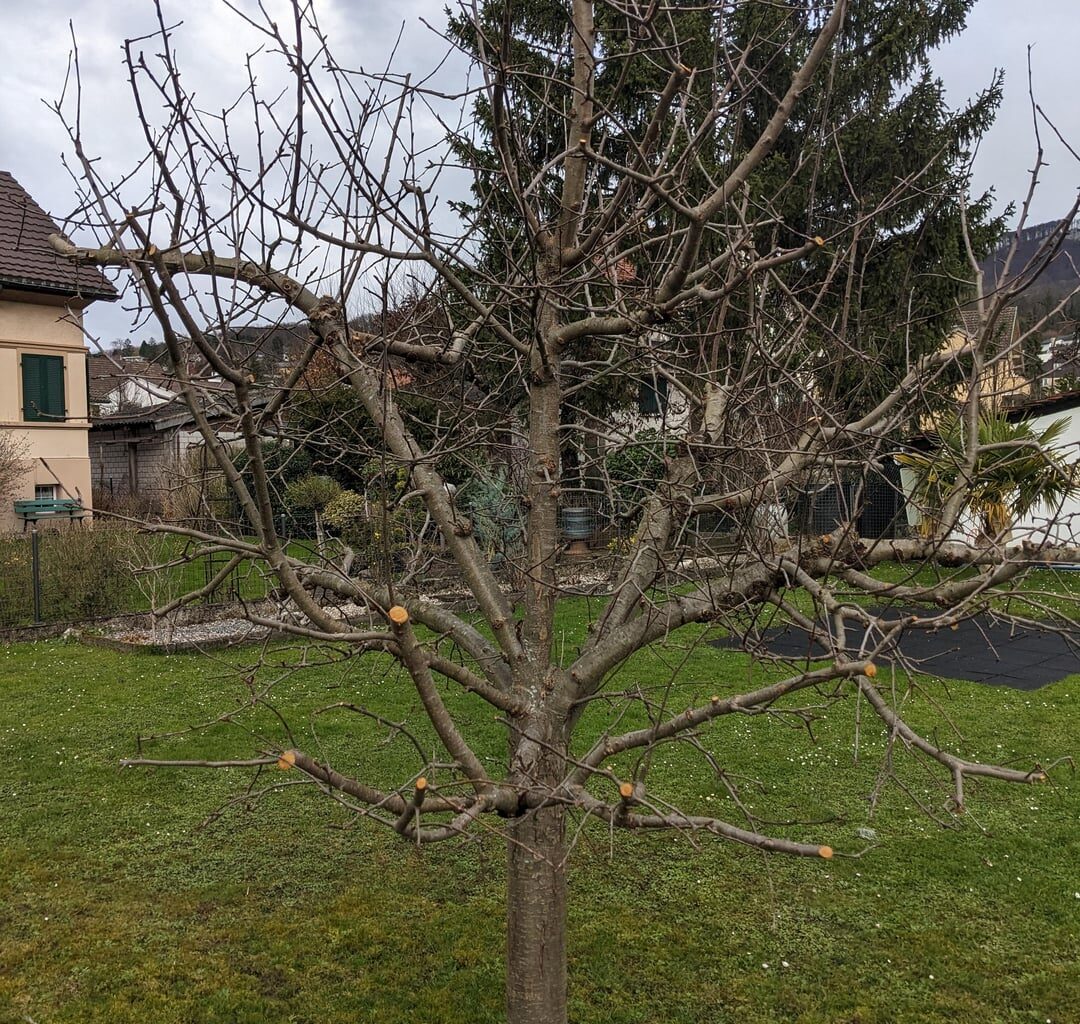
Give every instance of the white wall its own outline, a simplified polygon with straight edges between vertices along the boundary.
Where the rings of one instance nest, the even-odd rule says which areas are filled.
[[[1038,544],[1080,545],[1080,495],[1074,495],[1055,508],[1041,507],[1018,522],[1013,532],[1013,542],[1017,543],[1025,541]],[[1062,409],[1032,418],[1031,423],[1034,429],[1041,432],[1057,419],[1068,418],[1069,424],[1059,444],[1066,449],[1068,459],[1072,462],[1080,461],[1080,402],[1075,407]]]
[[[109,415],[122,409],[126,411],[135,408],[148,408],[176,399],[176,394],[163,387],[154,384],[141,377],[132,376],[120,379],[117,385],[99,405],[101,415]]]

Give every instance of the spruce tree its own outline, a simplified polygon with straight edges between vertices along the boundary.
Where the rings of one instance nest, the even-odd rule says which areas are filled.
[[[941,345],[959,307],[970,298],[972,274],[961,219],[977,259],[986,255],[1002,232],[1003,220],[990,215],[990,195],[969,196],[968,157],[991,123],[1001,97],[1001,77],[960,109],[951,109],[931,65],[934,49],[962,30],[974,0],[853,0],[827,72],[815,78],[771,155],[751,178],[742,198],[753,234],[742,239],[738,221],[712,225],[703,247],[720,254],[736,240],[746,252],[761,255],[817,237],[825,242],[822,253],[782,269],[783,287],[762,288],[752,279],[719,302],[701,302],[661,328],[682,343],[669,348],[665,359],[696,380],[734,375],[763,354],[775,363],[773,385],[780,389],[794,366],[814,376],[840,416],[869,406],[906,364]],[[646,25],[614,5],[597,5],[596,26],[601,56],[595,75],[597,122],[594,132],[606,194],[616,199],[624,168],[648,134],[648,121],[673,67],[685,67],[690,79],[668,117],[682,119],[680,137],[695,161],[691,173],[703,193],[742,158],[811,45],[831,5],[823,0],[749,0],[706,12],[692,2],[671,2]],[[504,66],[529,73],[507,76],[516,92],[500,99],[515,115],[508,136],[518,148],[522,169],[561,165],[555,158],[567,148],[565,109],[571,98],[570,4],[561,0],[506,4],[492,0],[480,8],[481,34],[464,15],[451,21],[456,43],[489,59],[497,52]],[[527,237],[507,190],[500,191],[491,96],[500,103],[499,82],[476,101],[472,131],[452,140],[464,160],[479,170],[472,203],[461,203],[460,213],[483,226],[486,270],[505,280],[506,240]],[[651,282],[649,237],[627,237],[617,216],[608,227],[611,274],[633,274],[643,287]],[[627,389],[584,386],[581,407],[600,415],[633,400]],[[554,168],[538,176],[533,193],[544,196],[549,218],[557,219],[561,182]],[[814,326],[800,352],[785,351],[786,324],[808,315]],[[775,352],[747,348],[747,326],[753,320],[775,339]],[[622,357],[639,361],[643,378],[648,376],[648,352],[639,339],[629,339]],[[645,222],[662,238],[670,220],[660,203]],[[524,241],[509,248],[526,267],[535,257]],[[745,55],[738,67],[715,58],[734,51]],[[813,309],[801,308],[797,294],[815,295]],[[603,345],[586,356],[604,359]]]

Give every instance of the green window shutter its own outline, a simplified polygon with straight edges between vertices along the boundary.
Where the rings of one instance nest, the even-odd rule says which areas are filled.
[[[32,355],[23,355],[21,360],[22,370],[23,402],[23,419],[27,421],[35,421],[40,419],[44,401],[44,374],[40,356]]]
[[[22,355],[23,417],[25,421],[62,421],[66,415],[64,380],[64,360],[61,356]]]
[[[66,419],[67,410],[66,405],[64,370],[64,361],[62,357],[44,356],[46,367],[46,405],[45,410],[48,416],[61,420]]]

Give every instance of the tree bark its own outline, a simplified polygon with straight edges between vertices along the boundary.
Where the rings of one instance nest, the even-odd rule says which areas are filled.
[[[566,879],[564,810],[560,805],[539,809],[511,822],[508,832],[507,947],[507,1016],[509,1024],[567,1024],[566,903],[567,890]]]

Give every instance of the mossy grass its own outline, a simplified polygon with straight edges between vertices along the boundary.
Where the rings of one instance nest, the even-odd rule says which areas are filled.
[[[155,657],[52,641],[0,649],[0,727],[5,755],[0,782],[0,1021],[73,1022],[494,1022],[502,1019],[503,851],[498,832],[418,850],[301,786],[286,786],[200,827],[200,823],[238,793],[293,780],[290,772],[119,769],[118,762],[136,751],[135,736],[183,729],[251,698],[243,670],[253,651]],[[888,784],[872,818],[866,802],[881,769],[885,737],[863,711],[856,763],[854,703],[832,707],[810,732],[778,717],[728,718],[707,734],[708,750],[774,832],[834,846],[831,862],[766,856],[713,839],[616,835],[576,824],[570,886],[571,1020],[596,1024],[643,1022],[1068,1022],[1080,1003],[1080,787],[1063,766],[1038,788],[987,782],[967,788],[968,814],[949,819],[943,775],[898,748],[894,768],[905,789]],[[379,783],[404,784],[419,767],[409,741],[349,712],[312,713],[336,701],[363,702],[393,720],[419,721],[417,701],[404,679],[384,661],[330,656],[295,674],[296,647],[270,649],[258,678],[281,677],[271,699],[293,726],[296,746],[312,746]],[[1075,752],[1080,728],[1080,675],[1032,693],[927,678],[906,703],[911,720],[957,750],[1023,767]],[[646,688],[673,709],[744,687],[748,679],[780,671],[707,644],[709,632],[694,628],[633,659],[612,685]],[[224,757],[293,744],[266,708],[142,748],[155,756]],[[657,751],[647,780],[652,794],[740,820],[726,790],[697,751],[681,743]],[[500,758],[503,729],[475,698],[447,692],[485,757]],[[581,598],[560,606],[561,650],[571,654],[598,606]],[[598,704],[582,723],[586,733],[600,728],[609,711]],[[866,848],[865,828],[874,829],[877,843],[859,858],[842,856]],[[416,728],[421,745],[434,749],[429,731]],[[938,814],[946,827],[920,811],[916,799]]]

